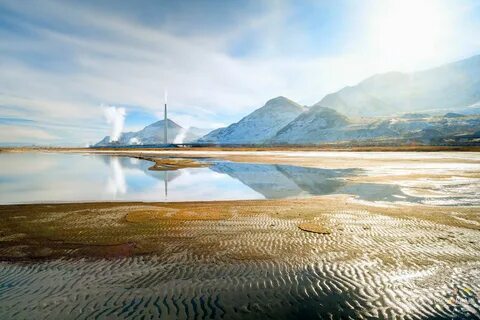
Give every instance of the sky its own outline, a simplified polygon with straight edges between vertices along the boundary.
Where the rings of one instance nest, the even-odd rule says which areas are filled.
[[[409,72],[428,68],[480,54],[480,0],[397,0],[268,1],[254,0],[197,1],[51,0],[0,0],[0,145],[50,145],[83,146],[96,142],[111,132],[111,124],[105,116],[105,110],[112,106],[125,110],[125,131],[138,130],[163,117],[164,91],[168,91],[169,118],[184,127],[217,128],[237,121],[272,98],[283,95],[303,105],[311,105],[321,100],[324,95],[356,83],[376,73],[395,71]]]

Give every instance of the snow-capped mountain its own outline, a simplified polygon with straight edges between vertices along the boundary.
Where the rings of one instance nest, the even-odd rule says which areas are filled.
[[[322,137],[329,131],[344,127],[350,123],[348,119],[343,115],[332,109],[324,107],[318,106],[313,107],[301,114],[295,119],[280,130],[278,132],[270,141],[276,144],[312,143],[317,143],[320,141],[325,141],[329,137]]]
[[[110,138],[108,135],[94,146],[127,145],[141,145],[160,144],[164,143],[164,120],[161,120],[147,126],[141,130],[136,132],[130,132],[122,133],[117,142],[110,142]],[[167,119],[168,131],[167,139],[169,143],[175,143],[190,142],[196,140],[208,132],[207,130],[198,128],[190,128],[186,129],[169,119]]]
[[[270,100],[262,107],[256,110],[239,121],[225,128],[216,129],[200,139],[199,142],[226,144],[253,144],[266,142],[274,136],[282,128],[293,120],[304,111],[306,108],[282,96]]]
[[[391,72],[383,74],[375,75],[354,86],[344,88],[337,92],[327,95],[315,105],[331,108],[350,117],[355,116],[382,116],[410,112],[417,112],[425,110],[462,108],[480,102],[480,54],[467,59],[448,64],[435,68],[412,73]]]

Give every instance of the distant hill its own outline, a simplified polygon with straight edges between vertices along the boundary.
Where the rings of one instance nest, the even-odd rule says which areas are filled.
[[[306,108],[282,96],[270,100],[262,107],[249,114],[238,122],[231,125],[225,128],[216,129],[200,139],[199,142],[226,144],[255,144],[267,141],[277,134],[279,130],[289,123],[306,110]]]
[[[160,144],[164,143],[164,120],[161,120],[147,126],[141,130],[136,132],[130,132],[122,133],[117,142],[110,142],[110,137],[106,136],[94,146],[127,145],[139,145]],[[173,143],[192,142],[208,132],[206,129],[192,128],[185,129],[170,119],[167,119],[168,131],[168,143]]]
[[[272,144],[302,144],[341,143],[397,143],[401,144],[408,143],[433,144],[447,144],[460,141],[464,143],[480,143],[480,139],[476,138],[475,133],[480,129],[480,116],[476,115],[468,116],[457,115],[453,117],[449,114],[442,116],[432,116],[424,118],[397,117],[371,118],[366,122],[346,123],[340,119],[344,116],[339,117],[337,112],[333,117],[331,111],[324,121],[327,125],[319,126],[307,121],[303,121],[300,117],[280,131],[272,140]],[[328,125],[329,121],[334,125]]]
[[[331,108],[348,116],[382,116],[408,112],[417,112],[432,109],[451,109],[465,107],[480,102],[480,54],[470,58],[431,69],[412,73],[391,72],[383,74],[375,75],[354,86],[344,88],[337,92],[328,95],[314,105]]]

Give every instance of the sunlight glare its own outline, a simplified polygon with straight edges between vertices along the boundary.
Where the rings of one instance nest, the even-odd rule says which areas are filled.
[[[448,45],[445,40],[450,28],[450,22],[448,9],[442,1],[428,0],[417,1],[413,0],[407,0],[399,1],[389,0],[383,2],[377,7],[372,15],[373,39],[377,52],[385,59],[391,60],[388,62],[398,62],[407,67],[415,67],[416,63],[424,62],[439,52]]]

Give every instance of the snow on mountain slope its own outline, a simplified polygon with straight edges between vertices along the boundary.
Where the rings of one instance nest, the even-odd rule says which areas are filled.
[[[200,139],[199,142],[226,144],[251,144],[262,143],[273,137],[279,130],[290,122],[303,112],[306,108],[284,97],[278,97],[268,101],[264,106],[256,110],[239,121],[225,128],[216,129]]]
[[[326,129],[331,129],[343,127],[350,123],[346,117],[332,109],[319,106],[315,106],[301,114],[295,119],[279,131],[270,141],[277,144],[308,143],[315,143],[321,141],[328,141],[330,137],[321,137],[327,132]]]

